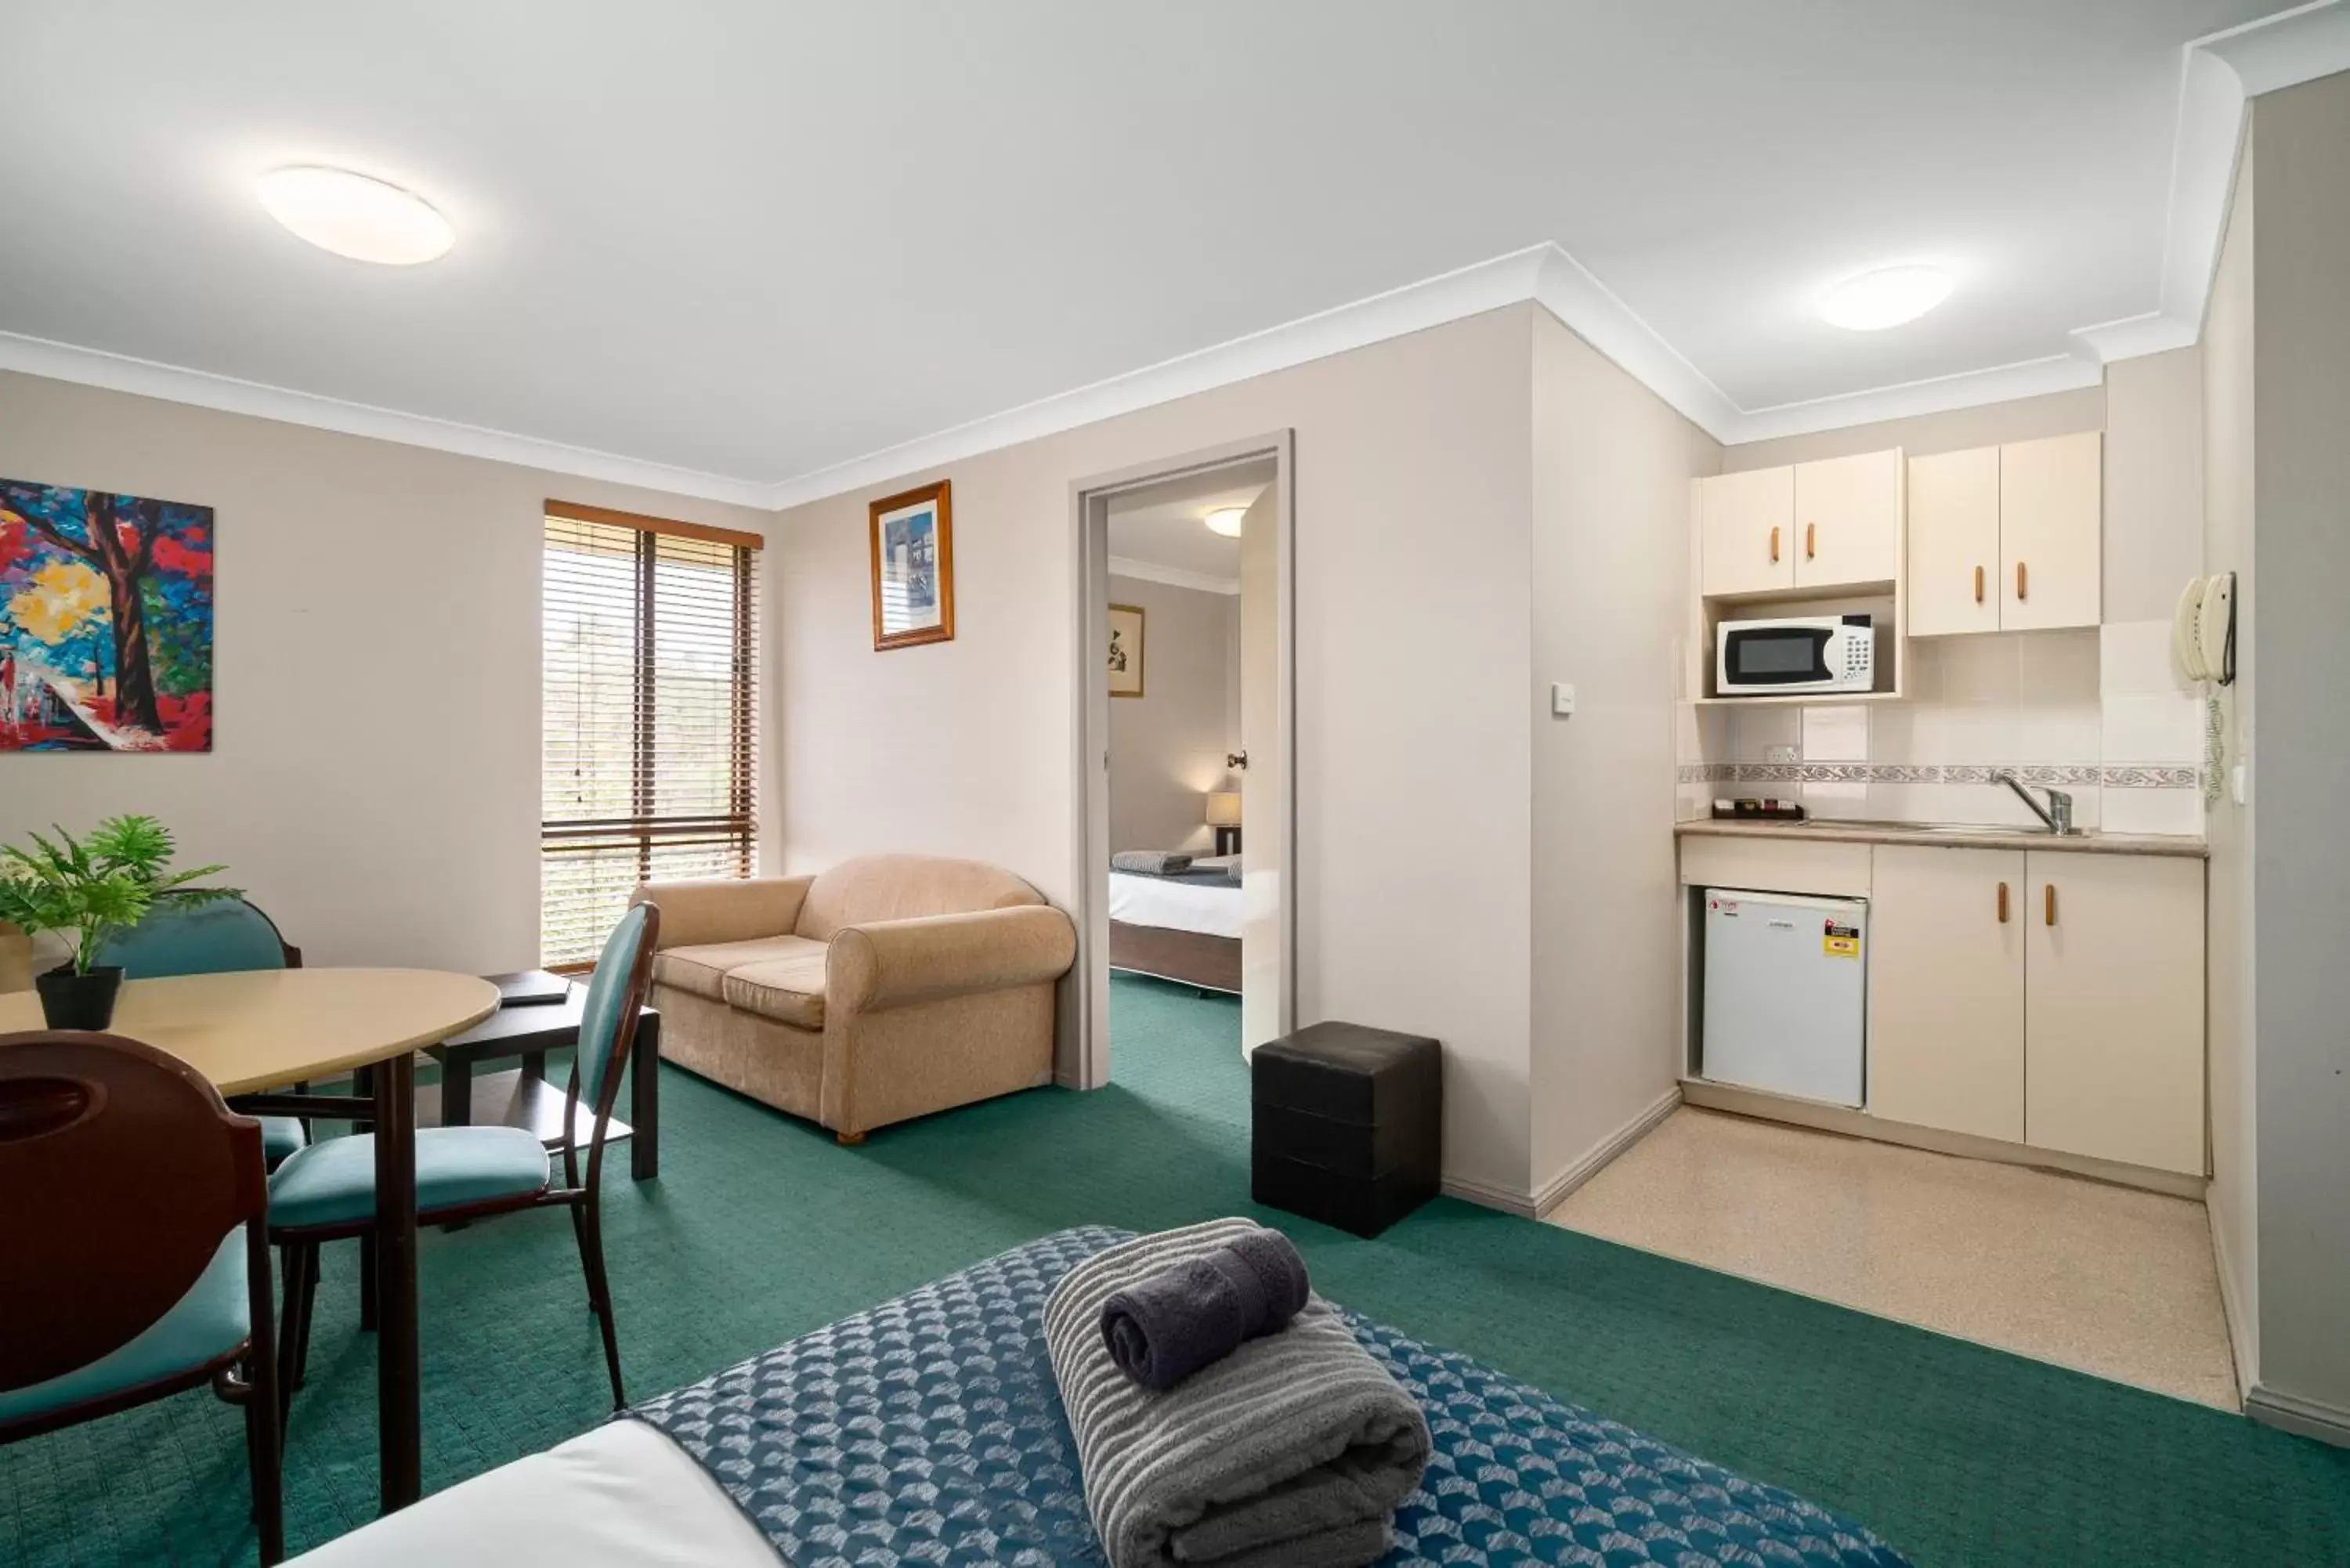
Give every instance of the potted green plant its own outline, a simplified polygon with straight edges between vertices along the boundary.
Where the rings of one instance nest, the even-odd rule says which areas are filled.
[[[135,926],[160,905],[201,903],[241,896],[237,889],[188,886],[226,868],[219,864],[180,872],[168,869],[175,846],[170,831],[152,815],[125,815],[106,819],[82,839],[53,827],[54,839],[33,833],[31,848],[0,845],[0,919],[32,935],[52,930],[70,936],[73,952],[68,961],[35,977],[47,1023],[53,1029],[102,1030],[109,1026],[123,970],[97,963],[109,933]]]

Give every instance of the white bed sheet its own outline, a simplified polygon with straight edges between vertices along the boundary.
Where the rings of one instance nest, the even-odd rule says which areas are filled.
[[[1175,929],[1238,940],[1243,932],[1242,889],[1237,886],[1213,886],[1113,872],[1109,877],[1109,919],[1132,925]],[[1220,858],[1195,861],[1194,866],[1211,867],[1226,863]]]
[[[587,1568],[778,1568],[780,1554],[699,1464],[658,1430],[639,1420],[619,1420],[457,1485],[291,1560],[301,1568],[516,1568],[539,1562]]]

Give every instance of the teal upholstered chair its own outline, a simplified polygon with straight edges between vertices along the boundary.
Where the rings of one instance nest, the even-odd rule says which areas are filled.
[[[578,1043],[567,1091],[562,1140],[563,1186],[555,1186],[548,1148],[528,1129],[501,1126],[420,1128],[416,1135],[415,1168],[419,1221],[443,1224],[535,1208],[565,1206],[571,1213],[592,1310],[598,1317],[616,1410],[625,1404],[616,1332],[602,1253],[598,1194],[608,1124],[630,1049],[657,944],[659,910],[642,904],[629,909],[608,937],[587,988]],[[270,1230],[288,1257],[280,1381],[288,1397],[302,1376],[318,1272],[318,1246],[325,1241],[369,1234],[377,1214],[372,1134],[321,1140],[289,1158],[271,1177]],[[577,1110],[584,1104],[593,1110],[584,1183],[577,1166]]]
[[[269,916],[241,898],[198,904],[166,904],[151,911],[139,926],[115,931],[102,945],[98,962],[124,969],[126,980],[300,967],[301,951],[286,943]],[[282,1116],[262,1116],[265,1154],[273,1167],[307,1144],[307,1132],[299,1119]]]
[[[149,1045],[109,1034],[56,1032],[0,1036],[0,1445],[73,1425],[209,1384],[219,1397],[244,1407],[261,1563],[283,1558],[279,1396],[275,1385],[270,1252],[265,1231],[267,1189],[258,1124],[228,1112],[213,1086],[190,1066]]]

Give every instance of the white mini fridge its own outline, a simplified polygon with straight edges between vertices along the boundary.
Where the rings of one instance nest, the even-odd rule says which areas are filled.
[[[1700,1075],[1710,1080],[1856,1108],[1865,1105],[1866,900],[1705,888]]]

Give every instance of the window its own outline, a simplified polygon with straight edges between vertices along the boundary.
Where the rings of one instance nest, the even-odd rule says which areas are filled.
[[[755,874],[757,536],[549,501],[544,516],[541,962],[553,969],[590,965],[635,888],[644,880]]]

